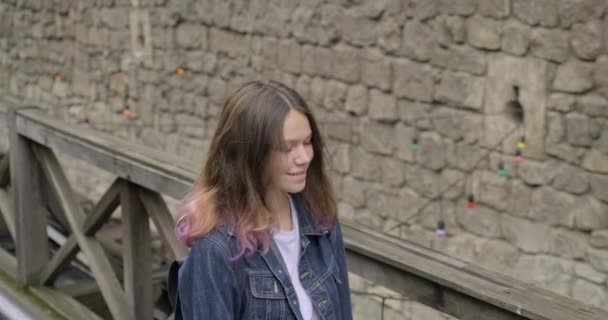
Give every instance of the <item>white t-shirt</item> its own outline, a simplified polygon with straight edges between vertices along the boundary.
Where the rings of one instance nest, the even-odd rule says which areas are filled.
[[[316,310],[314,309],[310,298],[302,286],[299,277],[299,272],[298,268],[300,252],[300,238],[298,220],[298,214],[296,209],[293,204],[291,196],[289,196],[289,201],[291,210],[293,230],[289,231],[275,229],[273,233],[273,238],[281,254],[285,264],[296,293],[301,314],[305,320],[318,320],[320,319]]]

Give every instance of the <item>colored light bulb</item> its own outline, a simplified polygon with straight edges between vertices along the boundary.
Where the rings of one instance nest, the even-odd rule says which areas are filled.
[[[520,149],[516,150],[515,157],[515,161],[518,163],[522,163],[524,159],[522,154],[520,150],[518,150]]]
[[[526,141],[525,136],[523,136],[519,139],[521,140],[517,143],[517,147],[519,150],[523,150],[526,146],[526,142],[525,144]]]
[[[129,106],[126,106],[122,109],[121,114],[126,117],[130,117],[134,114],[133,113]]]
[[[472,194],[468,196],[468,200],[467,207],[470,208],[475,208],[476,205],[475,200],[473,195]]]
[[[177,69],[176,73],[181,76],[182,75],[184,75],[186,71],[185,70],[185,69],[180,67],[180,68]]]
[[[419,150],[419,147],[418,138],[414,137],[413,139],[412,137],[411,148],[414,150]]]
[[[63,80],[63,76],[62,78],[61,74],[58,74],[58,73],[54,75],[54,80],[57,81],[61,81]]]
[[[506,176],[506,171],[504,167],[504,163],[502,162],[500,162],[498,168],[498,175],[502,177]]]
[[[437,224],[436,233],[437,235],[442,237],[446,235],[445,227],[445,223],[443,220],[439,220]]]

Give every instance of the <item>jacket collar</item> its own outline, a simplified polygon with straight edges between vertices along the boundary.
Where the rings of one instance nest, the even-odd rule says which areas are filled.
[[[314,225],[311,214],[306,205],[304,199],[301,194],[297,193],[289,193],[297,210],[298,214],[298,220],[300,232],[301,235],[323,235],[327,233],[327,230],[322,229]]]

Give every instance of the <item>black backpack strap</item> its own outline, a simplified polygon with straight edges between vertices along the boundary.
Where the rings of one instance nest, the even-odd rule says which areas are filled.
[[[179,269],[184,262],[181,260],[175,260],[171,265],[169,270],[168,277],[168,281],[167,286],[168,294],[171,306],[174,311],[175,315],[174,320],[182,320],[181,309],[179,298],[179,292],[178,288],[179,280]]]

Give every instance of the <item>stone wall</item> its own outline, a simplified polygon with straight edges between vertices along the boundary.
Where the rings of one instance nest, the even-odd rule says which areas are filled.
[[[310,102],[327,136],[342,215],[419,244],[591,303],[608,307],[608,27],[607,0],[355,0],[348,1],[218,0],[110,0],[66,1],[4,0],[0,5],[0,94],[42,106],[52,115],[201,162],[226,92],[244,80],[274,78],[293,86]],[[79,164],[70,176],[93,194],[102,190],[99,179],[92,182],[87,170]],[[512,158],[520,135],[527,137],[521,165]],[[445,220],[447,237],[439,237],[434,233],[438,220]],[[517,87],[524,118],[518,118],[513,102]],[[478,205],[473,209],[467,208],[467,195],[474,194]],[[129,119],[119,113],[127,106],[134,116]],[[412,138],[418,138],[419,150],[411,149]],[[496,174],[502,162],[507,176]]]

